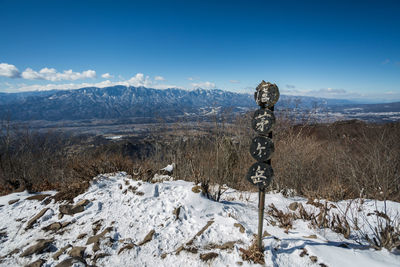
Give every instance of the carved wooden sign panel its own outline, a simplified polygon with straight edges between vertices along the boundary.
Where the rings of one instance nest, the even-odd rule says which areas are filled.
[[[271,182],[273,178],[273,171],[272,167],[268,164],[261,162],[255,162],[250,168],[247,175],[247,180],[251,182],[251,183],[260,187],[263,188],[267,187]]]
[[[260,135],[267,135],[272,129],[275,123],[275,118],[274,114],[271,110],[262,108],[261,108],[254,112],[252,123],[252,128]]]
[[[274,144],[272,140],[270,138],[262,136],[258,136],[258,137],[253,138],[250,148],[250,152],[253,157],[254,158],[258,161],[263,162],[267,162],[267,161],[271,156],[274,151]]]
[[[279,91],[278,87],[274,84],[267,82],[263,81],[257,86],[256,91],[254,96],[257,104],[262,107],[266,107],[268,108],[272,107],[278,102],[280,94]]]

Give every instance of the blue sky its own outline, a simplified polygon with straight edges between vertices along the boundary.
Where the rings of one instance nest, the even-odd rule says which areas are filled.
[[[116,84],[139,85],[157,88],[176,87],[190,89],[200,87],[252,93],[256,85],[263,79],[277,84],[283,94],[319,96],[334,98],[365,99],[376,101],[400,101],[400,1],[205,1],[100,1],[34,1],[0,0],[0,92],[76,88],[87,86],[104,86]]]

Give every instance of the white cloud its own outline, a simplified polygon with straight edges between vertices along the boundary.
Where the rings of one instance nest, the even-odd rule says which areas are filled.
[[[193,81],[195,79],[193,77],[189,77],[187,78],[189,81]]]
[[[228,82],[236,84],[240,83],[240,81],[236,80],[231,80]]]
[[[195,83],[191,83],[192,87],[194,88],[211,89],[212,89],[216,87],[215,83],[210,82],[206,81],[206,82]]]
[[[165,78],[161,76],[155,76],[154,79],[156,81],[165,81]]]
[[[20,77],[20,73],[18,69],[13,65],[5,63],[0,63],[0,76],[11,78],[15,78]]]
[[[56,71],[56,69],[52,68],[47,68],[47,67],[42,69],[38,72],[30,68],[27,68],[22,74],[22,78],[26,79],[35,80],[43,80],[54,81],[71,80],[71,81],[75,80],[92,78],[96,78],[96,72],[93,70],[87,70],[80,73],[81,72],[74,72],[71,70],[65,70],[65,71],[61,73]]]
[[[132,77],[129,80],[125,81],[129,84],[127,85],[135,86],[139,86],[150,87],[152,83],[149,76],[143,76],[145,75],[141,73],[137,73],[136,75]]]
[[[105,74],[101,75],[102,78],[109,79],[113,78],[114,76],[109,73],[103,73]]]
[[[19,92],[28,91],[41,91],[57,89],[62,90],[73,89],[77,89],[85,87],[97,87],[101,88],[104,87],[108,87],[118,85],[129,86],[133,86],[137,87],[141,86],[158,89],[176,88],[185,89],[182,87],[174,85],[162,84],[153,84],[152,80],[147,76],[141,73],[138,73],[132,77],[128,80],[113,82],[109,80],[104,81],[96,83],[76,83],[54,84],[50,84],[42,85],[38,84],[32,85],[20,84],[15,88],[10,87],[6,90],[10,92],[14,92],[19,91]]]

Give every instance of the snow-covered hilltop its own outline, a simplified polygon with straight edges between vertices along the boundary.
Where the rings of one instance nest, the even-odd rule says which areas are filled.
[[[159,177],[159,182],[149,183],[134,180],[124,173],[97,176],[88,190],[74,199],[74,203],[56,203],[50,198],[56,192],[43,192],[48,195],[34,195],[23,192],[0,197],[0,266],[23,266],[34,263],[38,266],[82,266],[90,265],[105,266],[246,266],[255,264],[242,259],[244,249],[249,249],[257,229],[257,193],[241,192],[230,189],[222,196],[223,201],[217,202],[207,199],[193,183],[181,181],[166,181],[167,176]],[[366,249],[357,244],[352,236],[345,237],[328,229],[318,229],[311,227],[309,221],[298,219],[294,221],[292,227],[279,227],[280,223],[269,206],[273,203],[277,210],[297,212],[303,208],[309,214],[320,211],[316,205],[302,198],[286,198],[279,194],[266,194],[266,211],[263,242],[265,247],[264,255],[266,266],[399,266],[400,255],[383,250]],[[366,201],[357,212],[368,214],[384,204],[380,202]],[[339,212],[346,209],[349,200],[338,203],[330,203],[331,207]],[[388,210],[395,213],[400,211],[400,203],[388,202]]]

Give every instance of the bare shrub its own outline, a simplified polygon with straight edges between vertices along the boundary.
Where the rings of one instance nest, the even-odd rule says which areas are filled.
[[[216,118],[214,123],[194,123],[171,126],[176,129],[169,134],[148,136],[147,147],[144,154],[134,152],[136,144],[127,142],[104,142],[99,138],[93,138],[93,147],[76,137],[54,132],[42,134],[26,129],[13,129],[8,122],[0,125],[0,189],[3,194],[9,192],[26,189],[34,191],[62,188],[67,184],[89,181],[99,174],[120,171],[124,171],[138,179],[149,181],[159,169],[171,163],[175,163],[174,178],[192,181],[214,191],[208,190],[210,198],[219,199],[224,192],[223,185],[246,191],[258,190],[245,179],[248,168],[255,162],[248,151],[254,132],[250,127],[251,115],[238,116],[235,120],[228,122],[222,118]],[[301,119],[306,124],[296,125],[292,117],[283,113],[278,118],[274,131],[275,152],[272,157],[272,161],[275,177],[269,189],[284,192],[290,192],[310,198],[324,198],[330,200],[337,200],[362,197],[400,201],[400,144],[397,140],[400,135],[400,123],[379,125],[362,123],[354,121],[325,124],[310,124],[308,119]]]

